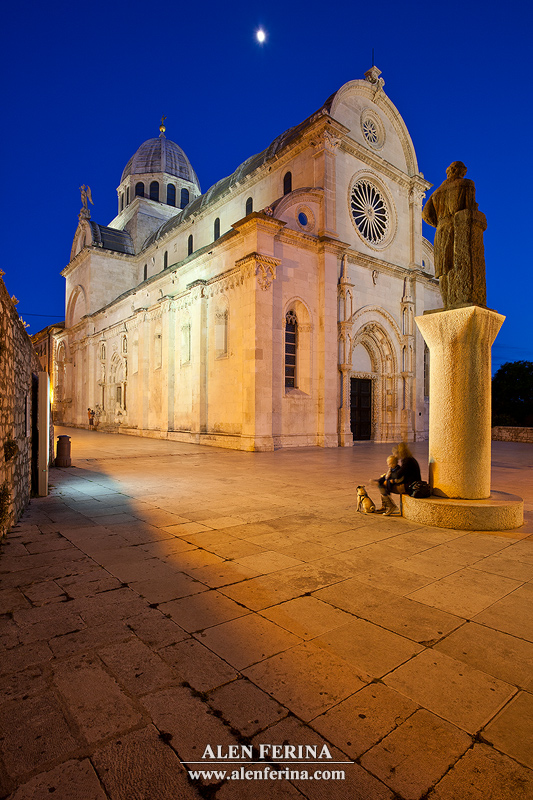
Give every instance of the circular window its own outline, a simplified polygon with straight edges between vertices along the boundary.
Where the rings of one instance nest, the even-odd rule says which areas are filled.
[[[365,177],[361,177],[353,183],[350,193],[349,200],[352,219],[357,231],[364,240],[373,247],[381,248],[388,244],[394,232],[394,217],[393,212],[383,190],[379,188],[373,181]]]
[[[366,109],[362,112],[361,119],[361,128],[365,140],[373,149],[380,149],[383,147],[385,140],[385,131],[380,118],[372,109]]]
[[[308,233],[312,232],[315,224],[315,221],[313,213],[307,205],[303,205],[296,206],[295,215],[297,224],[300,229]]]

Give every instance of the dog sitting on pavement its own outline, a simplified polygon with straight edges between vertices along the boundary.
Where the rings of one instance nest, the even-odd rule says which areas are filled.
[[[357,486],[357,504],[356,511],[361,512],[367,514],[375,512],[375,504],[369,496],[366,491],[365,486]]]

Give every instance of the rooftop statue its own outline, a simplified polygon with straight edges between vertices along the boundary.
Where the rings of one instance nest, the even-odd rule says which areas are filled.
[[[82,205],[82,209],[80,211],[79,218],[90,219],[90,212],[88,208],[88,202],[94,205],[92,199],[91,190],[89,186],[81,185],[80,189]]]
[[[423,219],[429,224],[437,229],[434,242],[435,264],[435,275],[439,278],[440,290],[445,310],[466,305],[478,305],[486,307],[485,261],[484,257],[483,234],[487,226],[485,215],[478,210],[478,205],[475,200],[475,185],[473,181],[465,178],[467,168],[460,160],[451,164],[446,171],[447,178],[429,198],[422,212]]]

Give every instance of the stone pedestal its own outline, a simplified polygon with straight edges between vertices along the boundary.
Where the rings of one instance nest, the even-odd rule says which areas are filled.
[[[443,497],[467,499],[481,499],[490,497],[491,438],[491,347],[504,319],[501,314],[475,305],[427,314],[415,319],[430,351],[429,468],[433,493]]]
[[[426,500],[405,497],[404,514],[408,519],[426,524],[463,530],[503,530],[521,526],[523,516],[523,503],[520,498],[491,491],[491,347],[505,319],[502,315],[480,306],[470,305],[464,307],[429,313],[415,320],[430,350],[429,473],[429,479],[434,495]]]

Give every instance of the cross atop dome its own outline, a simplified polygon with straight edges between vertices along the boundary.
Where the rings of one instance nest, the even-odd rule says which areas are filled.
[[[166,116],[162,116],[160,125],[159,129],[160,131],[160,137],[165,138],[165,135],[166,127],[164,123],[167,117]]]

